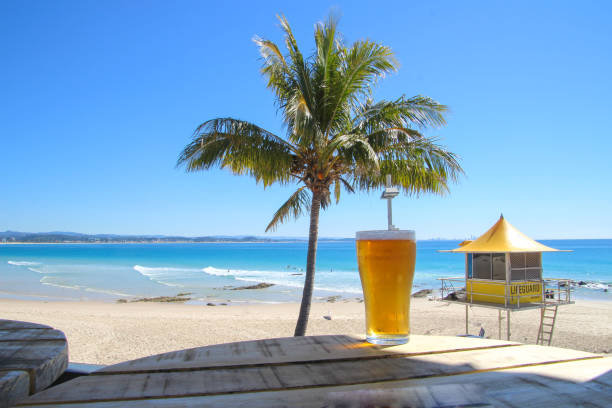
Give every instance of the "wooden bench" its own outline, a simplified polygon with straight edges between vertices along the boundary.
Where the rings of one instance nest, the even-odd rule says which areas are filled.
[[[486,339],[434,336],[412,336],[408,344],[389,347],[375,346],[364,342],[362,338],[340,335],[269,339],[201,347],[162,354],[117,364],[51,388],[23,400],[18,406],[55,407],[143,407],[356,407],[383,401],[394,401],[410,407],[471,406],[572,407],[587,404],[592,407],[612,407],[612,358],[580,351]]]

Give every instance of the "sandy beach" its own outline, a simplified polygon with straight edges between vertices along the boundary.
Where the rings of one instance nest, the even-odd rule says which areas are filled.
[[[228,342],[292,336],[299,305],[294,303],[272,304],[256,304],[229,306],[210,306],[150,303],[56,302],[9,300],[2,299],[0,303],[0,318],[34,322],[48,325],[63,331],[69,340],[70,362],[97,364],[112,364],[149,355],[181,349]],[[576,304],[560,307],[552,345],[598,353],[612,353],[612,302],[578,300]],[[307,335],[330,334],[348,334],[364,336],[364,304],[352,301],[341,301],[334,303],[313,303]],[[413,298],[411,309],[411,329],[413,334],[454,335],[463,333],[465,310],[463,306]],[[539,324],[539,310],[512,312],[511,340],[526,343],[535,343]],[[485,337],[498,338],[497,311],[483,308],[472,308],[470,312],[470,333],[475,334],[484,326]],[[332,316],[330,321],[322,316]]]

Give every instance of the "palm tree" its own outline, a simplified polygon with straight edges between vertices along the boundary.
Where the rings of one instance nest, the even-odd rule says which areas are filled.
[[[358,41],[349,46],[345,45],[337,31],[337,19],[331,17],[314,27],[315,52],[306,59],[300,51],[288,22],[284,17],[278,17],[285,36],[286,54],[274,42],[256,37],[255,42],[263,59],[262,74],[267,80],[267,85],[275,94],[277,107],[282,114],[286,132],[284,136],[277,135],[250,122],[232,118],[216,118],[202,123],[194,132],[192,141],[182,151],[176,166],[183,166],[188,172],[206,170],[214,167],[227,168],[235,174],[248,174],[266,187],[274,183],[297,185],[297,189],[275,213],[265,231],[273,230],[287,219],[309,213],[310,223],[305,282],[295,336],[303,336],[306,331],[314,282],[320,209],[328,208],[333,199],[338,203],[342,189],[352,194],[357,190],[369,191],[384,186],[386,175],[391,175],[393,183],[405,193],[415,195],[424,192],[442,194],[448,191],[448,180],[455,181],[462,171],[455,155],[436,143],[435,139],[423,135],[420,130],[444,125],[446,107],[425,96],[401,97],[395,100],[372,102],[372,86],[387,74],[397,70],[398,65],[390,48],[368,40]]]

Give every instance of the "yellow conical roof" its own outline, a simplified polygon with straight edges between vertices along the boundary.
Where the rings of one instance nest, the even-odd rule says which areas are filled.
[[[505,220],[503,214],[498,221],[486,232],[480,237],[473,241],[462,242],[460,247],[446,252],[465,253],[482,253],[505,252],[555,252],[559,250],[546,246],[535,241],[525,235]]]

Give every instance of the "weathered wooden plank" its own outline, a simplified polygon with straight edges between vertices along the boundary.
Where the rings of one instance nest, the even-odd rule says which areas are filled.
[[[30,392],[33,393],[44,389],[53,383],[65,370],[68,364],[68,347],[66,341],[54,341],[27,342],[23,343],[17,342],[4,342],[0,343],[0,368],[8,370],[24,370],[30,373]]]
[[[242,408],[287,407],[306,408],[326,406],[330,399],[330,394],[368,389],[384,390],[408,387],[412,390],[419,386],[425,386],[437,396],[442,392],[434,387],[441,385],[479,384],[482,392],[472,391],[475,397],[483,397],[496,407],[512,407],[539,408],[552,405],[556,408],[567,408],[579,406],[587,406],[601,408],[612,406],[612,358],[601,358],[546,365],[532,366],[508,370],[442,377],[426,378],[380,383],[324,388],[314,388],[293,390],[211,396],[90,403],[79,405],[87,408],[150,407],[170,408],[211,407]],[[75,405],[33,405],[33,407],[71,407]]]
[[[33,360],[41,360],[60,352],[67,347],[65,340],[43,340],[35,342],[25,342],[17,340],[15,341],[0,342],[0,364],[5,364],[6,360],[14,359]]]
[[[65,338],[63,341],[57,340],[43,340],[34,342],[12,341],[0,342],[0,368],[7,370],[24,370],[30,373],[30,392],[33,393],[44,389],[53,383],[65,370],[68,364],[68,346]]]
[[[29,395],[30,382],[29,375],[26,371],[10,371],[0,370],[0,408],[8,407],[17,401]]]
[[[335,391],[313,395],[312,390],[302,390],[295,392],[279,392],[230,396],[231,397],[209,398],[205,397],[130,401],[95,403],[88,403],[84,405],[92,408],[131,407],[251,407],[255,408],[286,407],[319,407],[358,408],[368,406],[396,406],[418,408],[433,408],[459,406],[464,407],[492,407],[483,396],[479,386],[462,384],[452,385],[423,386],[389,389],[363,388],[359,389]],[[65,405],[52,404],[39,406],[51,407],[70,406]]]
[[[540,407],[544,405],[551,406],[585,406],[607,408],[612,407],[612,358],[604,358],[565,364],[561,367],[545,366],[540,366],[510,370],[507,374],[516,378],[516,385],[510,389],[506,387],[498,387],[491,389],[489,393],[495,400],[510,406]],[[548,392],[533,392],[532,383],[538,384],[539,390],[545,390]]]
[[[8,320],[0,319],[0,330],[13,330],[18,329],[16,330],[27,329],[51,329],[51,327],[44,325],[35,323],[19,321]]]
[[[12,404],[17,400],[47,387],[55,381],[67,367],[68,361],[67,342],[63,333],[48,326],[33,323],[7,320],[0,320],[0,371],[0,407]]]
[[[66,340],[63,332],[53,329],[33,329],[28,329],[0,330],[0,342],[11,341],[34,341],[55,340],[64,341]]]
[[[449,377],[436,377],[388,383],[380,385],[385,387],[402,386],[449,384],[454,383],[477,383],[483,386],[486,396],[494,406],[505,407],[532,407],[553,406],[557,408],[568,407],[587,406],[597,408],[608,408],[612,406],[612,358],[596,358],[548,365],[536,365],[525,367],[487,372],[482,372]]]
[[[124,374],[93,375],[76,379],[33,396],[28,403],[63,401],[127,400],[132,399],[189,396],[199,396],[262,391],[325,387],[344,385],[359,385],[377,382],[383,382],[442,376],[453,376],[481,371],[512,368],[524,365],[547,364],[574,359],[600,358],[590,353],[548,347],[522,346],[470,350],[391,358],[384,355],[377,359],[323,360],[304,363],[288,363],[257,366],[239,366],[220,368],[210,367],[188,371]]]
[[[34,393],[39,392],[45,389],[55,382],[62,374],[67,369],[69,360],[67,343],[65,343],[63,348],[56,354],[48,358],[34,370],[34,379],[31,385],[31,392]]]
[[[331,407],[346,408],[381,407],[439,408],[444,407],[491,407],[483,396],[480,387],[472,384],[450,384],[448,385],[422,386],[382,389],[367,389],[339,391],[328,392],[323,404]]]
[[[151,356],[103,368],[99,373],[177,370],[204,367],[218,367],[244,365],[321,360],[339,360],[349,358],[365,358],[386,355],[392,356],[401,354],[414,355],[479,348],[519,345],[519,343],[503,341],[444,336],[411,336],[408,344],[389,347],[376,346],[366,342],[362,338],[335,335],[337,336],[318,336],[281,338],[232,343],[190,349]]]

